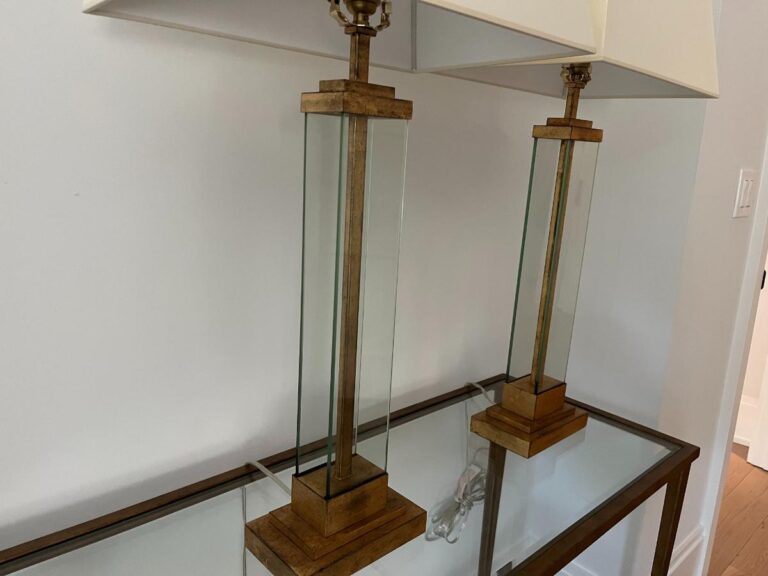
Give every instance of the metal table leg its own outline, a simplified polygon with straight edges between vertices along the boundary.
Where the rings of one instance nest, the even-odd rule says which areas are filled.
[[[498,445],[491,442],[490,446],[486,485],[486,489],[482,528],[478,576],[491,576],[496,532],[507,450]]]
[[[685,468],[667,484],[666,492],[658,536],[651,576],[667,576],[669,569],[683,504],[690,469],[690,465]]]

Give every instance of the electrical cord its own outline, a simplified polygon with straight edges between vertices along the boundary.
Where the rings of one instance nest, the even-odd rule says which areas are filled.
[[[437,505],[430,515],[430,526],[425,537],[429,542],[442,539],[451,544],[456,543],[467,524],[469,513],[474,505],[485,499],[486,471],[483,467],[474,463],[465,469],[459,480],[458,485],[453,497],[446,499]]]
[[[467,466],[459,478],[453,496],[438,503],[430,513],[430,525],[425,537],[427,541],[434,541],[442,539],[451,544],[456,543],[467,525],[469,514],[475,504],[482,502],[485,498],[487,467],[478,457],[483,452],[488,452],[488,447],[477,448],[470,459],[469,441],[471,437],[469,425],[468,401],[464,405],[467,433]],[[475,383],[469,383],[481,391],[482,395],[490,405],[494,403],[484,388]]]
[[[254,461],[253,465],[267,477],[271,480],[290,497],[291,493],[291,488],[287,485],[265,466],[258,461]],[[245,526],[247,519],[247,486],[241,486],[241,502],[243,526]],[[244,542],[242,553],[242,572],[243,576],[247,576],[247,553],[245,544]]]
[[[256,461],[252,464],[257,468],[267,477],[275,483],[290,497],[291,495],[291,488],[287,485],[281,480],[265,466],[258,461]]]
[[[467,524],[469,514],[474,505],[483,501],[485,497],[487,466],[478,458],[481,453],[489,451],[487,447],[477,448],[470,459],[469,454],[469,440],[471,436],[469,425],[468,400],[464,405],[467,434],[467,466],[459,478],[453,496],[444,500],[437,505],[430,514],[430,527],[425,536],[428,541],[443,539],[452,544],[456,543]],[[291,489],[265,466],[255,460],[254,464],[263,474],[274,482],[290,497]],[[484,388],[476,383],[468,383],[479,390],[481,394],[490,405],[495,403]],[[245,487],[242,487],[243,518],[246,514],[246,500]],[[243,574],[246,574],[246,557],[244,548],[243,563]]]

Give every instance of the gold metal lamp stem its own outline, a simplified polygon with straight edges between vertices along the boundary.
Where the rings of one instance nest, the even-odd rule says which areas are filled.
[[[563,234],[574,149],[572,141],[562,140],[560,147],[546,253],[536,334],[530,380],[534,392],[538,392],[543,386],[544,376],[559,262],[563,238]],[[581,91],[590,80],[591,64],[575,64],[563,68],[562,75],[567,91],[564,120],[576,119]]]
[[[563,65],[562,75],[567,90],[564,117],[548,119],[546,125],[534,126],[532,135],[536,139],[559,140],[559,154],[550,215],[530,376],[514,377],[511,366],[512,347],[515,342],[515,325],[513,330],[508,369],[508,379],[503,388],[501,402],[472,417],[471,430],[492,442],[526,458],[530,458],[584,428],[587,422],[587,414],[582,410],[566,401],[566,383],[545,373],[561,254],[563,246],[568,195],[570,185],[575,142],[602,142],[603,131],[592,127],[591,121],[576,118],[581,91],[590,80],[590,64]],[[532,185],[528,194],[541,193],[547,194],[547,190],[534,190]],[[518,292],[516,307],[521,305]]]
[[[361,275],[362,263],[366,165],[368,130],[368,119],[364,116],[352,115],[349,119],[349,130],[347,160],[342,300],[337,408],[336,458],[333,474],[337,480],[344,480],[352,476],[352,457],[354,449],[355,405],[357,370]],[[371,35],[354,30],[351,34],[350,80],[367,82],[369,65],[369,51]]]
[[[349,132],[348,137],[343,265],[342,305],[339,350],[339,371],[337,403],[336,459],[334,467],[335,480],[346,480],[352,476],[352,461],[355,439],[355,422],[361,274],[363,251],[363,238],[368,130],[368,117],[361,115],[351,115],[349,119]],[[370,18],[382,4],[382,0],[345,0],[345,4],[352,15],[351,21],[340,11],[339,0],[331,0],[331,10],[337,20],[344,24],[346,33],[350,36],[350,55],[349,78],[351,82],[368,83],[370,62],[370,42],[379,30],[389,26],[389,11],[385,8],[392,5],[385,3],[381,24],[376,29],[370,25]]]

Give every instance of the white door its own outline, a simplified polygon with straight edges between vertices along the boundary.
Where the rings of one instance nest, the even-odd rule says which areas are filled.
[[[739,418],[740,433],[749,440],[748,462],[761,468],[768,469],[768,287],[763,286],[759,299],[741,403]],[[762,280],[765,285],[765,272]]]

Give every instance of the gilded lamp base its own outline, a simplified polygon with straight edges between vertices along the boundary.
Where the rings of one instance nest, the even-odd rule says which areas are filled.
[[[587,413],[565,401],[566,383],[550,381],[545,382],[546,390],[537,394],[533,392],[528,377],[504,384],[503,401],[472,417],[471,430],[480,436],[525,458],[530,458],[584,428],[587,423]]]
[[[325,497],[326,467],[293,478],[292,502],[246,525],[245,536],[246,546],[269,571],[277,576],[313,576],[319,574],[331,576],[346,576],[354,573],[424,533],[426,526],[426,512],[387,486],[387,473],[375,474],[375,466],[356,455],[353,459],[353,475],[363,479],[363,483],[349,489],[343,484],[354,483],[354,477],[346,482],[332,481],[331,497]]]

